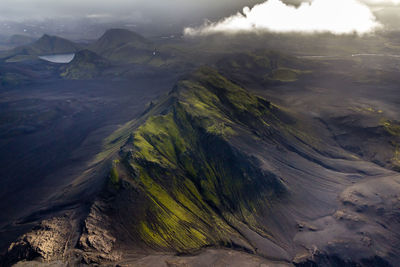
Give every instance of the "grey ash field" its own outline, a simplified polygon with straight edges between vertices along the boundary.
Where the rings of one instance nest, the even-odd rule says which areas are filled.
[[[352,266],[399,266],[400,256],[400,33],[392,32],[372,36],[294,35],[266,34],[262,35],[213,36],[188,39],[148,39],[127,30],[114,29],[106,32],[100,39],[89,44],[78,44],[59,37],[45,35],[40,39],[1,53],[0,72],[0,201],[0,258],[2,266]],[[76,53],[70,63],[58,64],[40,60],[39,55]]]

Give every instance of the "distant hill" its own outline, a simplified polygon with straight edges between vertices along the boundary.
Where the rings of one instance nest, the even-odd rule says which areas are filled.
[[[146,61],[150,60],[153,55],[154,49],[154,45],[148,40],[139,34],[125,29],[110,29],[105,32],[98,40],[89,47],[89,49],[111,60],[116,61],[127,63],[142,63]]]
[[[235,53],[229,56],[226,56],[219,60],[216,65],[220,72],[227,76],[231,79],[240,84],[251,84],[255,81],[262,86],[265,86],[272,83],[279,83],[292,82],[298,80],[303,76],[310,73],[307,69],[313,68],[313,65],[309,63],[305,63],[294,57],[288,56],[277,52],[267,51],[257,51],[255,54],[254,52],[248,53]]]
[[[69,53],[76,52],[82,48],[79,45],[73,42],[63,38],[55,36],[51,36],[46,34],[39,39],[31,45],[20,48],[19,49],[29,54],[33,54],[37,55],[42,54],[48,54]]]
[[[89,50],[85,49],[80,51],[76,53],[74,58],[69,64],[62,68],[61,76],[67,79],[89,79],[97,76],[107,67],[111,65],[108,60],[93,52]]]
[[[2,58],[9,61],[23,61],[32,59],[36,59],[40,55],[60,54],[69,53],[73,53],[78,51],[82,49],[79,45],[69,40],[55,36],[51,36],[46,34],[34,42],[30,44],[17,47],[3,54]]]
[[[105,53],[108,51],[116,49],[120,47],[129,43],[135,44],[139,47],[145,47],[151,43],[141,35],[131,31],[124,29],[110,29],[105,32],[90,48],[92,50],[100,54]]]

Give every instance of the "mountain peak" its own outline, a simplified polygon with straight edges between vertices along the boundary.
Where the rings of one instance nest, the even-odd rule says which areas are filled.
[[[39,39],[47,39],[54,38],[57,36],[51,36],[47,34],[43,34],[41,38]]]
[[[53,42],[57,40],[68,41],[68,40],[58,36],[55,36],[47,34],[43,34],[40,38],[36,40],[37,41],[33,43],[48,42]]]
[[[30,48],[33,50],[32,53],[37,54],[43,54],[72,53],[77,51],[80,49],[79,45],[69,40],[65,39],[61,37],[48,35],[49,34],[44,34],[44,35],[31,45]]]
[[[15,48],[9,51],[8,56],[11,57],[19,55],[26,55],[37,56],[55,54],[61,54],[74,53],[82,49],[79,45],[69,40],[65,39],[61,37],[48,35],[49,34],[45,34],[35,41],[31,42],[27,41],[28,44],[23,45]]]
[[[52,41],[59,40],[68,42],[72,42],[68,40],[58,36],[55,36],[47,34],[43,34],[35,43],[43,41]]]
[[[101,54],[107,51],[115,49],[128,44],[133,44],[136,46],[147,46],[150,42],[144,38],[144,37],[137,33],[126,29],[109,29],[93,44],[91,49],[97,53]]]
[[[145,41],[145,38],[139,34],[135,32],[131,31],[127,29],[117,28],[111,28],[113,29],[108,29],[103,35],[102,37],[108,36],[121,37],[123,36],[137,39],[141,39],[141,40]]]

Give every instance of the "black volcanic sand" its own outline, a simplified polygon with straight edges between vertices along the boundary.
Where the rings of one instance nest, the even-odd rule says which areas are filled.
[[[76,175],[82,173],[85,169],[89,160],[102,149],[102,140],[118,128],[123,123],[134,118],[143,112],[150,101],[169,91],[174,81],[174,77],[161,77],[157,79],[143,77],[132,81],[79,81],[57,80],[33,84],[21,88],[0,92],[0,151],[1,181],[3,185],[0,189],[0,241],[0,246],[2,250],[19,234],[20,228],[14,232],[14,225],[18,224],[19,218],[25,217],[40,206],[40,202],[46,199],[64,185],[68,184]]]
[[[274,230],[285,234],[280,238],[292,240],[287,243],[296,254],[295,260],[313,253],[321,266],[332,264],[337,259],[318,258],[319,249],[323,248],[331,255],[340,255],[341,259],[367,258],[376,256],[368,249],[372,247],[384,256],[387,248],[399,248],[398,224],[400,216],[399,210],[400,178],[399,172],[392,171],[388,162],[393,156],[393,148],[390,144],[390,137],[381,127],[382,120],[398,120],[400,112],[400,79],[397,73],[392,70],[382,70],[383,64],[371,64],[374,60],[363,60],[361,65],[355,65],[352,57],[330,60],[315,60],[326,65],[293,83],[281,83],[262,88],[262,84],[253,83],[249,87],[303,120],[302,128],[318,134],[326,145],[318,151],[311,151],[323,164],[300,159],[295,154],[286,156],[286,163],[290,161],[291,169],[284,165],[279,170],[293,191],[291,203],[283,203],[274,209],[274,219],[279,226]],[[270,150],[261,152],[258,145],[257,152],[267,165],[280,166],[274,161],[281,160],[282,155],[272,155]],[[367,266],[388,266],[387,262],[377,259],[363,262]],[[389,59],[388,69],[400,66],[400,60]],[[292,223],[297,221],[297,230],[288,228],[284,229],[285,222]],[[396,253],[386,255],[395,263],[398,259],[398,249]],[[336,266],[343,266],[351,263],[338,260]],[[385,78],[375,74],[377,70],[386,72]],[[368,81],[360,74],[364,72],[369,73]]]

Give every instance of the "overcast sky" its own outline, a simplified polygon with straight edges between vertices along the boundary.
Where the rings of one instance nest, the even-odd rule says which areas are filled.
[[[175,18],[195,16],[203,16],[210,12],[212,13],[219,12],[223,13],[247,5],[251,6],[255,4],[265,2],[261,0],[0,0],[0,19],[15,19],[20,20],[33,18],[38,19],[60,17],[113,17],[114,19],[121,15],[128,16],[132,15],[132,19],[152,19],[158,16]],[[400,3],[400,0],[359,0],[369,4],[381,6],[386,6]],[[285,2],[300,2],[300,0],[288,0]],[[326,0],[334,2],[336,0]]]
[[[128,19],[140,21],[151,21],[160,19],[183,19],[193,17],[205,16],[209,13],[223,12],[232,11],[246,5],[251,5],[263,1],[251,0],[155,0],[0,0],[0,20],[17,20],[55,18],[59,18],[63,17],[68,18],[87,17],[91,18]]]
[[[246,29],[259,25],[266,29],[278,31],[289,31],[296,27],[302,31],[327,30],[333,32],[342,33],[350,31],[364,32],[381,27],[387,27],[400,28],[400,0],[306,0],[302,2],[311,2],[310,5],[297,6],[303,1],[298,0],[166,0],[0,0],[0,21],[27,21],[32,20],[89,18],[101,21],[129,21],[135,23],[158,23],[162,22],[187,23],[186,27],[192,27],[187,30],[194,34],[203,33],[217,29],[230,30],[237,28]],[[332,25],[337,10],[342,10],[341,25]],[[211,19],[213,23],[206,25],[200,26],[202,19]],[[289,2],[298,5],[295,7],[285,5]],[[253,8],[254,4],[259,4],[257,8]],[[242,11],[245,6],[249,7]]]

